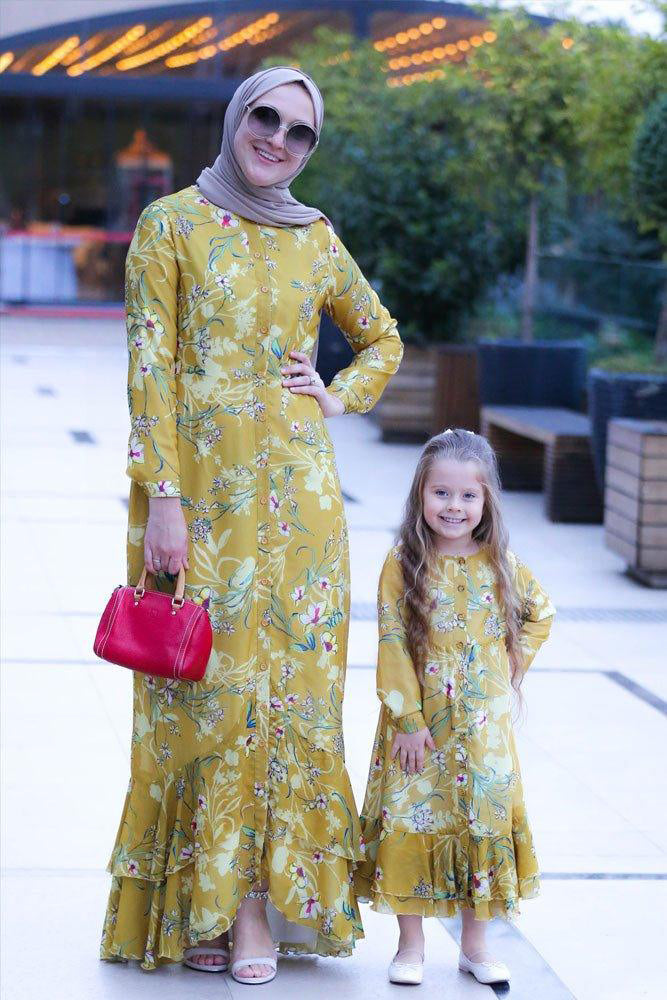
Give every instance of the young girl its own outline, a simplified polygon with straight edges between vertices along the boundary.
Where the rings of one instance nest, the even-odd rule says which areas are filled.
[[[424,957],[423,917],[463,914],[459,968],[486,984],[510,979],[509,969],[490,955],[485,945],[485,921],[496,915],[512,918],[518,911],[518,899],[533,897],[538,892],[538,868],[527,819],[511,720],[513,693],[550,629],[555,609],[530,572],[509,549],[500,507],[500,485],[494,453],[484,437],[460,429],[443,432],[426,443],[417,467],[396,545],[385,559],[378,590],[379,640],[377,691],[382,702],[362,816],[367,861],[357,871],[357,893],[379,911],[397,914],[400,932],[397,952],[388,970],[391,982],[421,983]]]

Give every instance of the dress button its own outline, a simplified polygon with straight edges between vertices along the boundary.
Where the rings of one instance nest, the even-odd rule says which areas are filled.
[[[261,505],[265,506],[267,502],[267,501],[266,497],[261,497],[259,501]]]
[[[264,586],[269,586],[271,582],[269,578],[264,577],[260,579],[260,583]]]
[[[263,285],[262,287],[261,285],[261,290],[263,293],[267,293],[269,290],[268,286]]]
[[[458,649],[463,649],[464,647],[464,643],[461,641],[460,641],[456,643]]]
[[[255,252],[254,255],[255,259],[259,259],[261,258],[261,254],[259,252]]]
[[[458,585],[457,589],[459,592],[463,592],[465,590],[465,586],[460,584],[461,585]]]

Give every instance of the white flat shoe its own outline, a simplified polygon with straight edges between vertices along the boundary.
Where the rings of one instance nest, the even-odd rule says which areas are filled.
[[[460,971],[468,972],[472,974],[478,982],[486,985],[510,980],[511,976],[510,970],[504,963],[496,961],[490,961],[472,962],[461,949],[459,956],[458,966]]]
[[[275,956],[263,956],[261,957],[251,957],[242,959],[232,962],[231,969],[231,974],[235,981],[243,984],[258,985],[270,982],[276,977],[277,961]],[[269,975],[261,977],[245,977],[237,975],[238,971],[242,968],[246,968],[252,965],[265,965],[270,967],[272,971]]]
[[[411,963],[398,960],[398,951],[397,954],[389,965],[388,974],[389,981],[396,984],[417,985],[421,985],[423,978],[423,969],[424,957],[422,954],[420,962]],[[416,949],[406,949],[404,953],[409,953],[418,954]]]
[[[225,949],[201,946],[185,949],[183,964],[198,971],[215,973],[227,971],[229,963],[229,952]],[[212,955],[220,957],[222,961],[217,963],[212,964],[196,962],[192,960],[199,955]]]

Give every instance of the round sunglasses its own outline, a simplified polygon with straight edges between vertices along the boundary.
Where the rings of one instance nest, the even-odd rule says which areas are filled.
[[[247,128],[256,138],[267,139],[272,137],[281,129],[285,129],[285,147],[291,155],[302,156],[313,151],[317,145],[319,140],[318,134],[313,127],[304,122],[296,121],[285,127],[278,110],[268,105],[261,105],[253,107],[246,105],[246,112],[250,107],[247,118]]]

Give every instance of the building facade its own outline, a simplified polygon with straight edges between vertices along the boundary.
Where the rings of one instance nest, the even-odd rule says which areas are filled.
[[[318,0],[283,0],[270,6],[256,0],[194,0],[168,5],[141,4],[132,8],[43,27],[0,39],[0,87],[6,136],[0,192],[0,217],[124,229],[137,203],[136,186],[142,186],[140,166],[135,166],[133,204],[127,205],[128,174],[118,165],[124,149],[143,147],[151,152],[146,164],[145,196],[160,191],[167,177],[176,189],[189,183],[218,153],[225,106],[239,82],[260,67],[265,58],[279,55],[297,63],[300,48],[320,25],[372,41],[378,51],[385,53],[388,86],[400,86],[442,71],[443,63],[464,59],[472,47],[493,43],[493,33],[478,12],[462,4],[423,0]],[[154,168],[156,158],[164,157],[162,176]]]

